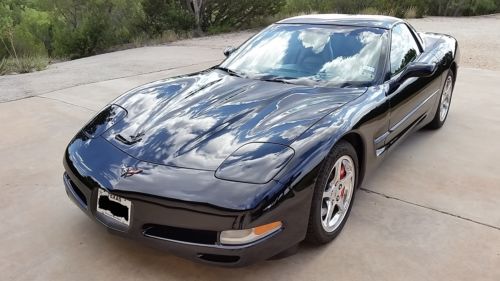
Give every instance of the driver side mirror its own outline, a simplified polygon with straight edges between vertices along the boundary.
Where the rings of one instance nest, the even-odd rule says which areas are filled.
[[[229,56],[236,51],[236,48],[231,46],[228,46],[230,47],[226,47],[223,51],[223,54],[227,57]]]
[[[433,63],[411,62],[413,63],[409,63],[403,72],[398,80],[401,83],[407,79],[413,77],[429,77],[433,75],[437,68],[437,64]]]
[[[397,79],[397,80],[391,83],[388,94],[392,93],[395,90],[406,80],[412,77],[428,77],[432,76],[435,72],[437,68],[437,64],[433,63],[411,62],[406,67]]]

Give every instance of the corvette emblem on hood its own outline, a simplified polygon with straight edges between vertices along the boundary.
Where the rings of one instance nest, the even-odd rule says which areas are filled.
[[[121,177],[125,178],[128,177],[138,174],[144,172],[142,171],[144,170],[133,167],[128,167],[124,165],[122,165],[121,170]]]

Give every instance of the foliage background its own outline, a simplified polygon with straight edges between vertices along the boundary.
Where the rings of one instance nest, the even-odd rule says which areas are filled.
[[[65,0],[0,0],[0,75],[11,72],[27,72],[44,68],[51,59],[73,59],[92,55],[112,50],[118,46],[127,47],[166,42],[197,35],[218,33],[261,26],[285,17],[305,13],[349,13],[382,14],[400,17],[421,17],[426,15],[447,16],[468,16],[500,12],[500,0],[265,0]]]

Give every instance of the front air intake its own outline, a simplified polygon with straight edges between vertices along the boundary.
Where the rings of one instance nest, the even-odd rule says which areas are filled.
[[[64,173],[64,180],[75,196],[82,206],[86,208],[87,206],[87,200],[84,194],[76,185],[70,178],[67,174],[68,173]]]
[[[199,230],[183,228],[161,225],[150,224],[146,224],[143,228],[144,229],[143,234],[147,237],[166,240],[199,244],[211,245],[215,245],[217,241],[217,231]]]
[[[202,260],[216,263],[235,263],[239,261],[240,257],[238,256],[221,255],[213,254],[204,254],[202,253],[197,255],[197,257]]]

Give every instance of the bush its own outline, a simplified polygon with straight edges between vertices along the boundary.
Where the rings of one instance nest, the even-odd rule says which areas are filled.
[[[56,56],[68,56],[75,58],[92,55],[103,51],[112,46],[119,44],[128,43],[133,36],[138,31],[137,24],[141,16],[140,10],[140,6],[136,0],[90,0],[86,1],[74,0],[53,0],[54,47]]]
[[[0,62],[0,75],[10,74],[15,73],[26,73],[34,71],[39,71],[44,69],[48,66],[49,61],[47,57],[39,56],[25,56],[17,59],[13,58],[3,58]]]
[[[241,0],[236,3],[232,1],[222,0],[210,0],[204,7],[201,21],[201,27],[203,31],[207,31],[211,29],[217,28],[225,30],[232,30],[244,28],[251,26],[253,22],[262,20],[264,18],[277,14],[285,4],[285,0],[275,0],[271,1],[267,0]]]
[[[173,42],[179,40],[191,38],[193,37],[193,33],[191,31],[181,32],[176,32],[171,30],[167,30],[160,35],[152,37],[144,33],[139,35],[135,37],[131,40],[131,45],[134,47],[141,47],[149,45],[156,45],[168,43]]]
[[[50,32],[50,18],[48,13],[29,8],[25,8],[21,13],[20,21],[14,28],[14,43],[17,53],[21,55],[46,56],[49,55],[52,50],[51,41],[52,40]]]
[[[498,7],[497,4],[494,0],[475,0],[477,1],[472,1],[470,8],[468,12],[469,15],[486,14],[488,14],[496,12]]]
[[[429,10],[431,15],[454,16],[471,16],[475,15],[488,14],[500,11],[500,0],[434,0],[436,1],[429,2],[430,8]]]
[[[178,0],[144,0],[142,3],[142,8],[144,12],[144,19],[141,27],[151,36],[156,37],[168,30],[179,31],[185,31],[193,29],[195,26],[195,19],[193,14],[189,13],[189,11],[183,8]]]
[[[283,10],[284,13],[297,13],[301,12],[305,13],[326,12],[331,12],[333,7],[332,5],[333,1],[317,0],[287,0]]]
[[[417,8],[413,6],[408,8],[407,8],[404,14],[404,18],[408,18],[406,19],[413,18],[417,18]]]
[[[356,14],[381,14],[402,17],[403,18],[408,11],[412,17],[422,17],[431,1],[429,0],[365,0],[315,0],[311,1],[305,0],[288,0],[284,10],[290,13],[305,12],[337,13]]]
[[[359,12],[360,14],[373,15],[380,15],[382,14],[381,11],[380,11],[376,8],[372,7],[368,7],[366,8],[365,8]]]

